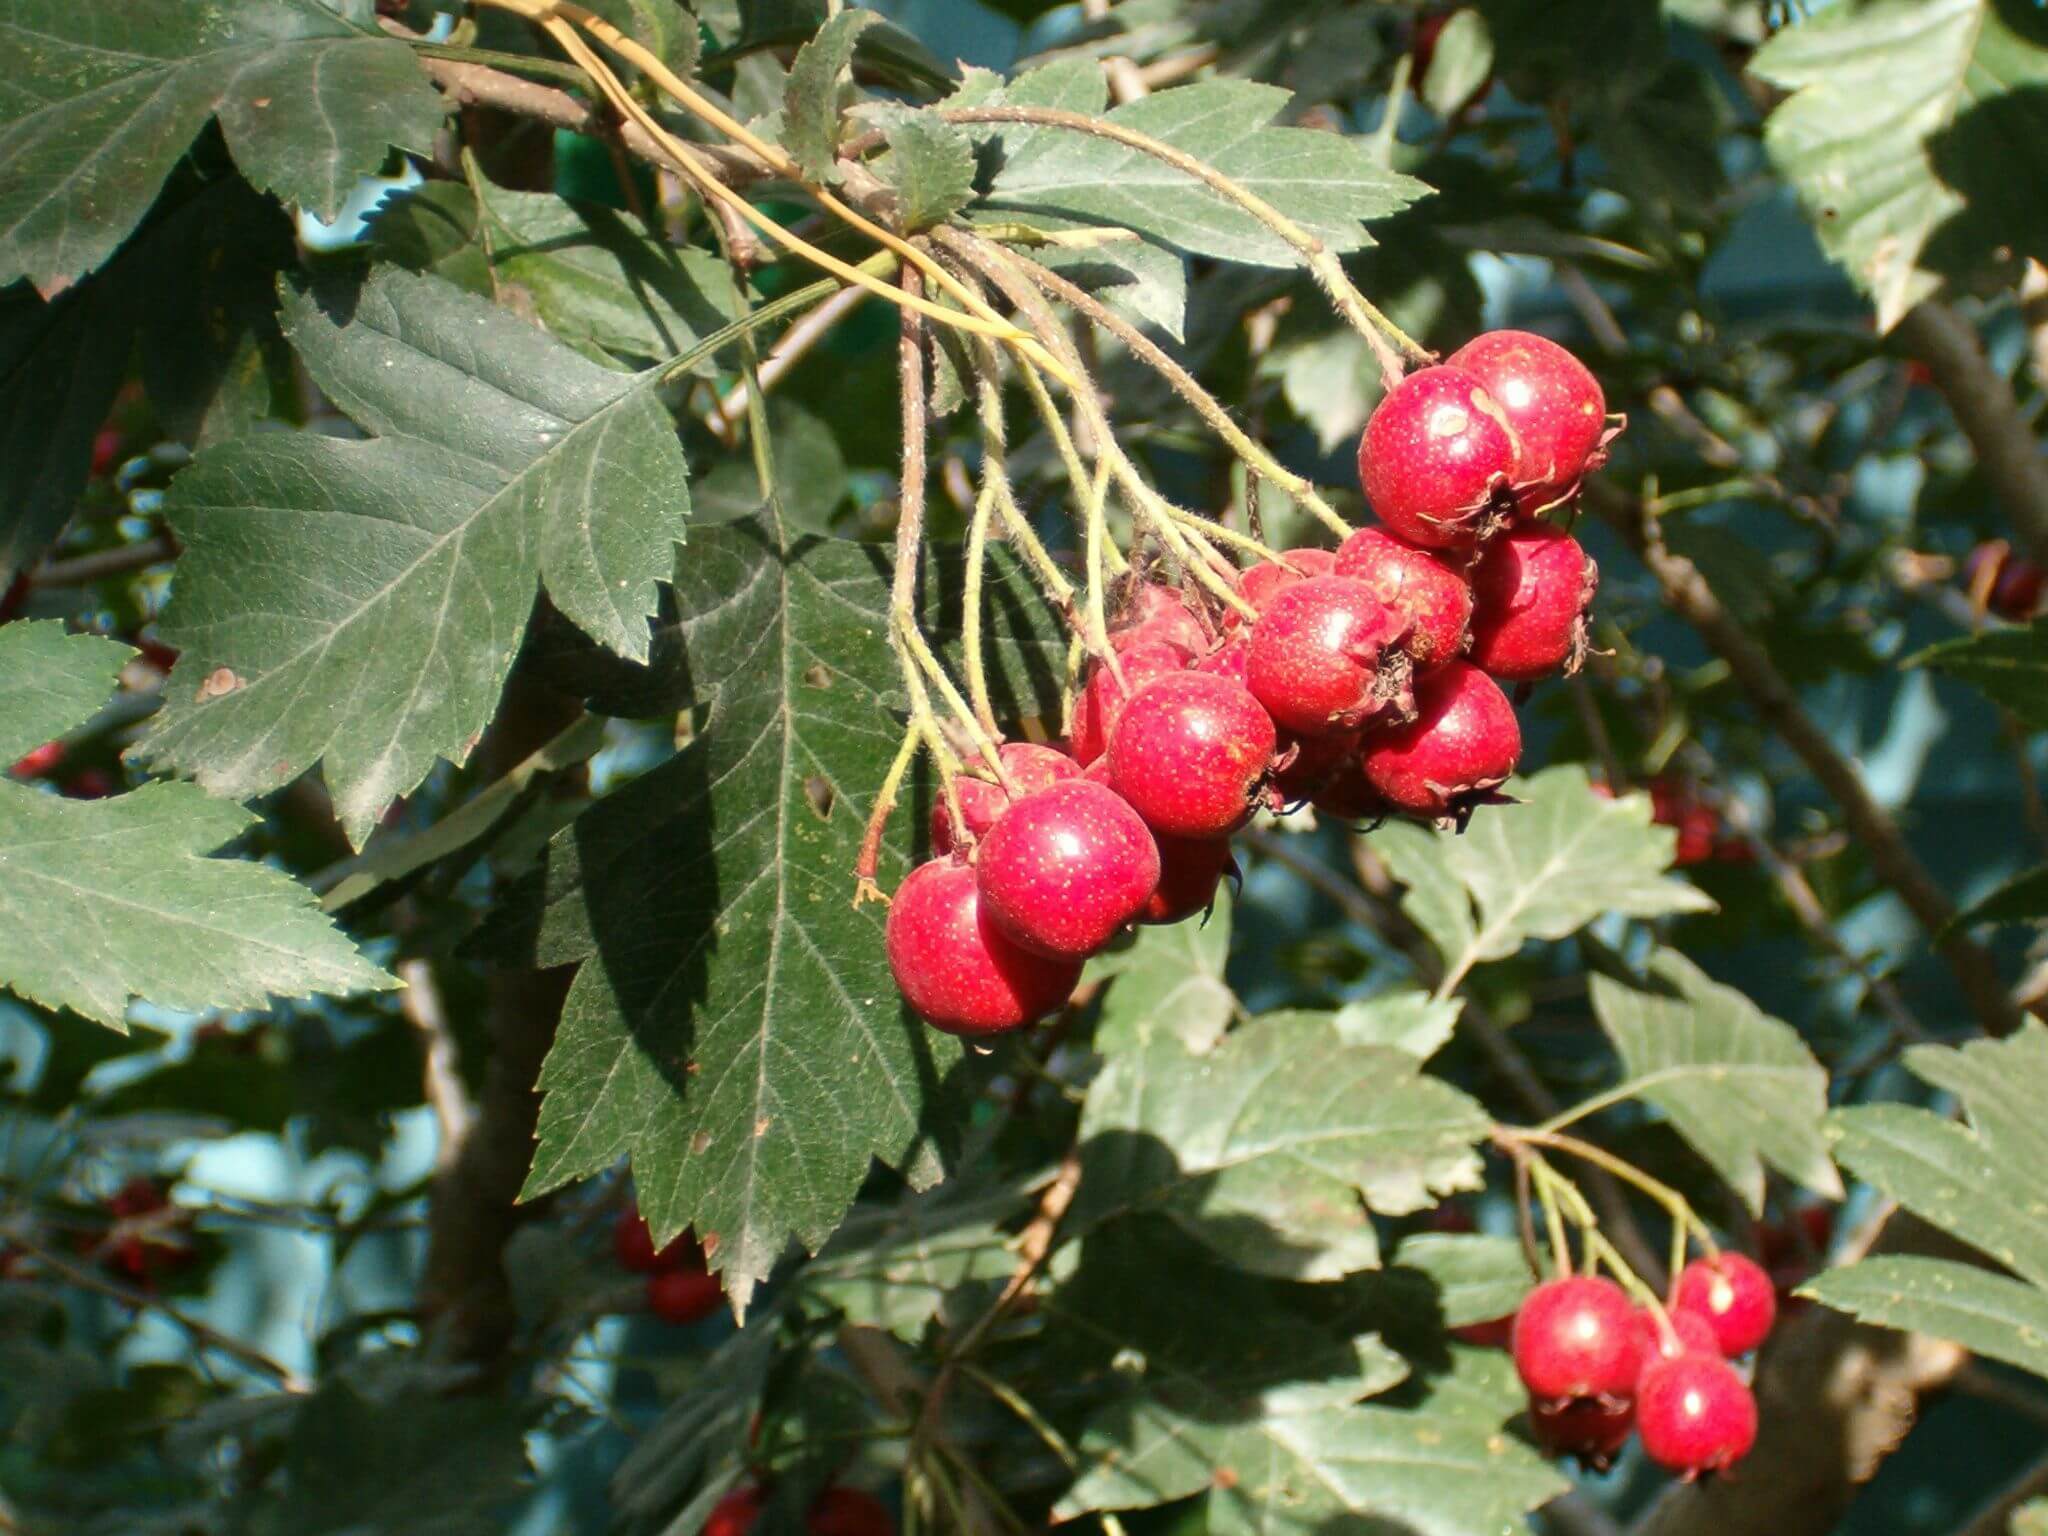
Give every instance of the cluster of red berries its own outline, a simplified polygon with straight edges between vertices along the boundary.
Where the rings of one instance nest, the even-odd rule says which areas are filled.
[[[1965,588],[1980,610],[2012,622],[2025,623],[2043,611],[2043,598],[2048,595],[2048,575],[2038,563],[2014,553],[2007,541],[1993,540],[1977,545],[1966,559],[1963,570]]]
[[[1356,531],[1336,551],[1300,549],[1241,573],[1236,590],[1246,610],[1212,616],[1178,591],[1140,580],[1125,594],[1110,645],[1074,697],[1065,750],[1017,742],[1000,747],[1000,781],[958,778],[959,827],[944,804],[933,810],[934,858],[905,879],[889,910],[886,947],[896,982],[912,1008],[940,1030],[977,1037],[1019,1028],[1063,1005],[1088,959],[1132,923],[1172,923],[1205,911],[1234,865],[1228,839],[1260,808],[1307,804],[1346,821],[1396,816],[1455,822],[1495,795],[1521,757],[1520,726],[1502,683],[1523,684],[1577,667],[1597,570],[1576,541],[1542,514],[1569,503],[1611,436],[1599,383],[1568,350],[1527,332],[1497,331],[1395,385],[1367,423],[1358,454],[1363,488],[1382,525]]]
[[[716,1311],[723,1299],[722,1285],[710,1271],[703,1248],[686,1233],[657,1250],[647,1223],[636,1207],[629,1207],[618,1216],[613,1229],[613,1253],[622,1269],[645,1276],[646,1308],[664,1322],[681,1325],[698,1322]]]
[[[831,1487],[821,1493],[806,1512],[805,1527],[811,1536],[893,1536],[897,1526],[886,1505],[869,1493],[849,1487]],[[766,1499],[766,1489],[749,1483],[725,1495],[714,1507],[701,1529],[701,1536],[747,1536],[758,1520]]]
[[[1757,1435],[1756,1399],[1731,1360],[1756,1350],[1771,1330],[1778,1309],[1772,1280],[1760,1266],[1739,1254],[1723,1253],[1689,1263],[1680,1275],[1670,1308],[1658,1311],[1636,1307],[1617,1283],[1604,1277],[1580,1276],[1544,1282],[1531,1291],[1514,1318],[1510,1342],[1517,1371],[1530,1396],[1530,1420],[1538,1441],[1554,1454],[1571,1454],[1596,1467],[1606,1467],[1634,1432],[1653,1462],[1688,1479],[1710,1472],[1725,1472],[1749,1452]]]
[[[86,767],[66,773],[66,750],[63,741],[53,740],[34,748],[12,764],[8,771],[15,778],[31,781],[41,779],[54,782],[64,797],[78,799],[98,799],[112,795],[117,787],[112,776],[102,768]]]

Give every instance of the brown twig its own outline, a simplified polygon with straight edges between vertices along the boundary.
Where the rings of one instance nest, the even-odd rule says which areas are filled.
[[[44,588],[78,587],[132,573],[175,558],[179,552],[177,541],[166,535],[160,535],[110,549],[65,559],[46,560],[36,567],[31,579],[33,586]]]
[[[759,367],[758,376],[762,391],[770,391],[828,332],[869,297],[865,289],[849,287],[829,298],[796,321],[781,336]],[[748,408],[750,392],[744,380],[704,416],[706,426],[723,441],[731,441],[738,421]]]

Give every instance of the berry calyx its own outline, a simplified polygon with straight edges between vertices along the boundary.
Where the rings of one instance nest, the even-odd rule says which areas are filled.
[[[1353,731],[1403,694],[1409,668],[1382,664],[1404,629],[1402,621],[1362,582],[1343,576],[1318,577],[1289,586],[1272,599],[1253,626],[1248,664],[1249,690],[1278,726],[1306,737]]]
[[[1506,415],[1477,376],[1459,367],[1435,366],[1408,375],[1387,394],[1366,424],[1359,450],[1360,481],[1372,509],[1394,534],[1414,545],[1440,549],[1471,544],[1497,522],[1518,463],[1518,447]]]
[[[1069,746],[1074,760],[1086,767],[1104,754],[1128,698],[1151,679],[1181,671],[1186,660],[1176,648],[1155,640],[1142,640],[1117,650],[1124,681],[1120,685],[1108,666],[1097,664],[1074,701]]]
[[[1732,1357],[1748,1353],[1763,1343],[1776,1319],[1776,1291],[1766,1270],[1740,1253],[1724,1252],[1715,1257],[1694,1260],[1681,1272],[1676,1292],[1675,1310],[1701,1317],[1710,1328],[1721,1354]]]
[[[1347,538],[1336,555],[1336,573],[1362,582],[1405,623],[1406,632],[1399,644],[1422,670],[1456,658],[1464,649],[1474,601],[1472,588],[1465,574],[1434,553],[1406,543],[1379,528],[1364,528]]]
[[[1360,756],[1366,781],[1389,807],[1419,816],[1440,817],[1462,814],[1510,777],[1520,757],[1520,731],[1511,703],[1496,683],[1476,666],[1458,660],[1422,677],[1415,684],[1416,716],[1413,721],[1368,733]]]
[[[1498,330],[1477,337],[1447,359],[1447,366],[1463,369],[1478,378],[1506,416],[1520,449],[1514,480],[1517,500],[1522,511],[1531,515],[1572,495],[1586,471],[1599,467],[1606,414],[1604,394],[1591,372],[1569,350],[1543,337],[1525,331]]]
[[[1531,1430],[1539,1446],[1553,1456],[1572,1456],[1594,1471],[1605,1471],[1624,1447],[1635,1424],[1636,1410],[1633,1401],[1591,1397],[1530,1402]]]
[[[662,1321],[674,1325],[686,1325],[700,1321],[717,1310],[723,1298],[722,1284],[705,1269],[685,1267],[662,1270],[648,1276],[645,1289],[648,1310]]]
[[[1530,1396],[1539,1402],[1590,1397],[1624,1400],[1634,1392],[1641,1362],[1641,1336],[1633,1305],[1619,1285],[1603,1277],[1575,1276],[1542,1283],[1529,1292],[1516,1316],[1511,1348],[1517,1371]]]
[[[1020,797],[1063,781],[1080,777],[1080,765],[1064,753],[1042,745],[1012,742],[1000,746],[998,755]],[[970,839],[977,841],[987,833],[1011,803],[1011,794],[998,783],[964,774],[954,780],[963,820]],[[933,853],[946,854],[955,848],[952,820],[942,795],[935,801],[930,815]]]
[[[1101,949],[1139,914],[1160,884],[1160,854],[1145,821],[1119,794],[1083,779],[1056,784],[1011,805],[981,841],[974,863],[983,910],[1004,935],[1027,951],[1056,960],[1081,960]]]
[[[1210,910],[1222,879],[1237,868],[1228,839],[1191,839],[1160,835],[1156,837],[1161,871],[1157,887],[1136,918],[1146,925],[1167,925]]]
[[[983,1036],[1017,1029],[1061,1007],[1079,982],[1080,962],[1047,959],[1023,949],[1004,936],[982,911],[974,868],[954,857],[924,863],[904,880],[890,906],[885,928],[885,945],[894,980],[909,1006],[935,1028],[954,1035]]]
[[[1637,1430],[1646,1453],[1654,1462],[1690,1480],[1703,1473],[1725,1471],[1749,1452],[1756,1439],[1758,1414],[1755,1398],[1738,1373],[1724,1360],[1710,1353],[1688,1351],[1672,1358],[1655,1360],[1643,1371],[1636,1396]]]
[[[1173,837],[1203,839],[1222,837],[1244,824],[1258,800],[1277,739],[1273,721],[1251,693],[1226,677],[1191,671],[1149,682],[1126,704],[1109,750],[1110,783],[1154,832]]]
[[[1535,523],[1507,530],[1487,543],[1472,574],[1473,606],[1469,660],[1495,678],[1505,681],[1529,681],[1577,670],[1587,649],[1587,614],[1597,588],[1598,569],[1575,540],[1551,524]]]

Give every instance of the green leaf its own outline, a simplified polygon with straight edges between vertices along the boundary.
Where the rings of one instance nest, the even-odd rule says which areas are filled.
[[[89,719],[108,698],[124,665],[136,652],[124,645],[92,635],[68,635],[61,621],[15,623],[0,629],[0,764],[10,763],[41,743],[60,737]]]
[[[870,800],[897,746],[897,672],[886,638],[889,571],[881,550],[844,541],[791,538],[771,523],[749,522],[701,532],[675,575],[676,626],[662,629],[633,707],[710,703],[709,719],[688,751],[603,800],[552,845],[540,953],[547,965],[583,960],[541,1081],[545,1093],[529,1196],[632,1158],[640,1205],[661,1240],[688,1225],[719,1238],[715,1259],[740,1307],[794,1236],[814,1252],[834,1230],[876,1156],[933,1183],[932,1136],[953,1124],[942,1086],[961,1050],[903,1010],[884,958],[881,911],[852,905],[853,873]],[[998,677],[1022,670],[1022,646],[1004,636],[1009,599],[1041,615],[1030,665],[1055,677],[1063,646],[1020,575],[1007,600],[993,601]],[[904,869],[902,850],[928,805],[906,796],[882,869],[886,886]],[[927,629],[944,639],[957,586],[935,555]]]
[[[1463,1007],[1462,999],[1436,999],[1418,990],[1402,990],[1344,1004],[1334,1016],[1334,1029],[1345,1044],[1383,1046],[1404,1052],[1425,1061],[1449,1040]]]
[[[1476,1144],[1487,1136],[1490,1120],[1478,1104],[1443,1082],[1422,1075],[1415,1057],[1381,1047],[1343,1045],[1327,1022],[1312,1015],[1253,1020],[1203,1054],[1191,1053],[1169,1027],[1139,1048],[1113,1055],[1090,1088],[1081,1127],[1083,1174],[1073,1219],[1085,1225],[1138,1207],[1161,1210],[1214,1250],[1250,1270],[1289,1278],[1324,1281],[1379,1264],[1379,1248],[1370,1211],[1398,1216],[1428,1207],[1441,1195],[1483,1183]]]
[[[1639,980],[1592,974],[1591,993],[1594,1012],[1622,1058],[1624,1081],[1616,1090],[1657,1106],[1755,1212],[1762,1209],[1765,1163],[1806,1187],[1836,1200],[1843,1192],[1822,1132],[1828,1075],[1789,1024],[1765,1015],[1740,992],[1712,981],[1675,951],[1659,950]]]
[[[50,295],[104,262],[141,219],[175,164],[216,113],[237,162],[254,185],[330,219],[359,177],[378,170],[393,146],[429,153],[445,107],[404,43],[349,24],[316,0],[230,0],[205,7],[182,0],[127,0],[114,7],[82,6],[59,0],[17,0],[0,42],[0,160],[10,171],[0,189],[0,285],[24,275]]]
[[[1871,1323],[1952,1340],[1974,1351],[2048,1378],[2048,1291],[1977,1267],[1948,1260],[1900,1255],[1875,1257],[1825,1272],[1801,1287],[1797,1293]]]
[[[187,548],[163,631],[185,653],[142,751],[221,793],[245,797],[283,784],[320,760],[345,831],[359,847],[390,800],[415,788],[439,756],[461,763],[490,717],[541,578],[568,618],[623,655],[645,655],[657,581],[668,575],[687,511],[686,465],[651,373],[626,376],[593,365],[514,317],[447,284],[387,267],[355,289],[294,286],[286,295],[287,328],[309,371],[327,395],[376,436],[355,442],[307,433],[253,435],[206,451],[174,481],[166,508]]]
[[[836,162],[841,120],[841,80],[852,64],[859,34],[882,19],[875,11],[855,8],[843,11],[827,20],[798,52],[792,64],[785,94],[783,144],[810,181],[834,185],[839,179]]]
[[[181,1011],[263,1007],[271,996],[341,995],[396,986],[321,916],[310,893],[281,872],[251,861],[202,857],[242,834],[257,818],[190,785],[156,783],[115,798],[81,802],[0,780],[0,982],[27,998],[120,1028],[131,996]]]
[[[1973,904],[1950,922],[1949,929],[1984,923],[2008,924],[2034,922],[2048,917],[2048,866],[2041,866],[2015,876]]]
[[[738,316],[730,275],[718,257],[696,248],[678,248],[646,230],[629,214],[545,194],[508,191],[478,177],[474,185],[436,182],[393,202],[373,221],[373,242],[380,255],[417,271],[430,271],[534,317],[553,335],[593,360],[661,361],[678,355]],[[715,359],[707,357],[694,370],[706,378],[716,374]]]
[[[1510,1317],[1535,1282],[1519,1241],[1507,1237],[1424,1232],[1403,1239],[1392,1260],[1397,1268],[1417,1270],[1429,1278],[1437,1298],[1445,1327],[1461,1327]]]
[[[867,110],[864,114],[879,123],[890,147],[890,154],[875,165],[876,173],[896,191],[900,222],[906,230],[917,231],[942,222],[963,208],[973,196],[975,171],[974,149],[968,135],[960,128],[928,112],[887,103]]]
[[[1936,644],[1905,659],[1903,667],[1927,667],[1970,683],[1995,703],[2007,709],[2032,730],[2048,729],[2048,618],[2042,618],[2025,627],[1999,628]]]
[[[705,1359],[689,1390],[673,1394],[660,1418],[638,1436],[612,1480],[607,1494],[613,1511],[634,1530],[700,1530],[715,1503],[743,1474],[770,1371],[777,1362],[780,1336],[774,1327],[757,1325],[732,1334]]]
[[[1565,764],[1507,784],[1505,793],[1523,803],[1480,808],[1463,834],[1446,834],[1393,823],[1367,836],[1408,890],[1402,905],[1443,954],[1450,977],[1461,978],[1476,964],[1511,957],[1528,939],[1562,939],[1607,912],[1646,917],[1712,909],[1713,902],[1695,887],[1664,875],[1675,850],[1675,833],[1652,823],[1649,797],[1637,793],[1609,800],[1593,794],[1584,767]]]
[[[1838,1110],[1829,1118],[1835,1157],[1848,1172],[2039,1286],[2048,1287],[2048,1216],[2030,1182],[2022,1187],[1972,1130],[1923,1110],[1892,1104]]]
[[[676,74],[687,81],[695,72],[703,43],[698,17],[679,0],[584,0],[584,5],[644,45]]]
[[[1485,86],[1492,73],[1494,62],[1493,41],[1484,16],[1477,9],[1463,8],[1453,12],[1436,37],[1430,65],[1419,84],[1419,96],[1440,116],[1451,117]]]
[[[2048,172],[2048,59],[2042,18],[1999,0],[1871,0],[1821,9],[1777,33],[1750,61],[1758,76],[1793,93],[1767,120],[1764,139],[1774,164],[1798,191],[1826,249],[1875,300],[1881,329],[1887,329],[1949,276],[1983,267],[2000,247],[2038,251],[2048,234],[2038,199],[2014,195],[2012,188],[2038,186]]]
[[[1158,139],[1215,167],[1338,252],[1369,245],[1364,223],[1392,215],[1428,192],[1424,184],[1379,166],[1362,140],[1307,129],[1269,126],[1289,98],[1285,90],[1241,80],[1212,80],[1159,92],[1114,109],[1108,121]],[[1076,131],[1053,127],[1006,128],[1000,136],[1004,161],[986,198],[990,205],[1125,226],[1189,253],[1279,268],[1299,265],[1299,254],[1271,229],[1208,185],[1145,152]],[[1050,84],[1065,92],[1100,91],[1100,74],[1091,86],[1075,73],[1046,82],[1050,69],[1025,76],[1002,93],[1008,104],[1030,104],[1036,88]]]
[[[1165,1034],[1175,1037],[1190,1049],[1208,1049],[1241,1010],[1224,976],[1232,924],[1233,898],[1221,888],[1208,918],[1140,929],[1129,947],[1107,952],[1090,962],[1089,978],[1113,981],[1105,996],[1095,1034],[1095,1047],[1107,1055],[1136,1049]]]

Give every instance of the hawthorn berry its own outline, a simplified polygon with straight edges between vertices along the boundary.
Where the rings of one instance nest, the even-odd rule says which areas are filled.
[[[703,1268],[683,1267],[661,1270],[647,1277],[645,1291],[648,1310],[662,1321],[674,1325],[685,1325],[700,1321],[717,1310],[723,1297],[722,1285],[716,1277]]]
[[[1464,650],[1475,597],[1468,577],[1438,554],[1413,546],[1378,528],[1364,528],[1347,538],[1336,554],[1336,574],[1361,581],[1407,625],[1400,647],[1423,669],[1452,660]]]
[[[1690,1480],[1702,1473],[1725,1471],[1749,1452],[1756,1438],[1758,1415],[1756,1400],[1739,1374],[1723,1359],[1711,1353],[1690,1351],[1654,1361],[1643,1370],[1636,1392],[1637,1430],[1648,1457],[1659,1465]]]
[[[1587,614],[1597,587],[1598,569],[1575,540],[1554,526],[1538,522],[1506,530],[1487,543],[1473,569],[1470,662],[1502,681],[1533,681],[1559,672],[1576,672],[1586,649]]]
[[[1647,1307],[1638,1309],[1636,1317],[1640,1338],[1641,1357],[1645,1366],[1660,1358],[1671,1358],[1688,1351],[1703,1351],[1710,1354],[1719,1353],[1718,1340],[1712,1327],[1702,1315],[1679,1306],[1667,1309],[1662,1319]]]
[[[1062,1006],[1080,979],[1080,962],[1048,959],[1025,950],[1004,936],[982,911],[974,868],[951,856],[921,865],[904,880],[891,904],[885,927],[885,946],[894,979],[909,1006],[935,1028],[963,1037],[996,1034],[1022,1027]]]
[[[1686,1265],[1677,1284],[1675,1310],[1701,1317],[1711,1329],[1720,1353],[1731,1358],[1751,1352],[1765,1340],[1776,1318],[1776,1291],[1766,1270],[1740,1253],[1724,1252],[1712,1258],[1697,1259]]]
[[[1635,1424],[1636,1410],[1632,1400],[1595,1397],[1578,1397],[1545,1401],[1532,1399],[1529,1411],[1532,1432],[1539,1446],[1553,1456],[1571,1456],[1593,1470],[1606,1470],[1624,1447]]]
[[[1484,535],[1508,493],[1518,460],[1518,447],[1506,415],[1477,376],[1459,367],[1435,366],[1408,375],[1385,396],[1366,424],[1359,450],[1360,481],[1372,509],[1394,534],[1412,544],[1433,548],[1465,547]]]
[[[1588,1397],[1626,1399],[1634,1392],[1641,1362],[1641,1335],[1634,1307],[1619,1285],[1603,1277],[1574,1276],[1541,1283],[1526,1296],[1515,1318],[1511,1347],[1517,1371],[1530,1396],[1539,1402]]]
[[[1345,754],[1331,774],[1311,797],[1311,803],[1318,813],[1340,821],[1355,823],[1380,820],[1390,814],[1392,808],[1367,779],[1361,752],[1354,740],[1353,750]]]
[[[1354,763],[1359,743],[1355,732],[1317,737],[1284,736],[1279,743],[1269,784],[1268,802],[1276,811],[1317,797],[1347,765]]]
[[[833,1487],[820,1494],[806,1513],[806,1529],[810,1536],[891,1536],[896,1527],[886,1505],[872,1495],[853,1488]],[[747,1536],[758,1520],[766,1499],[765,1490],[755,1484],[733,1489],[716,1504],[702,1528],[700,1536]]]
[[[1210,653],[1193,664],[1191,671],[1227,678],[1241,687],[1248,687],[1250,638],[1241,631]]]
[[[1157,887],[1136,918],[1146,925],[1170,924],[1209,910],[1223,877],[1236,868],[1231,846],[1226,838],[1195,839],[1156,835],[1161,871]]]
[[[1403,621],[1362,582],[1341,575],[1309,579],[1287,587],[1270,601],[1252,629],[1247,686],[1277,726],[1307,737],[1352,731],[1398,699],[1408,680],[1408,665],[1391,666],[1384,660],[1403,632]]]
[[[1518,505],[1531,515],[1570,496],[1587,470],[1596,466],[1607,413],[1604,395],[1596,378],[1569,350],[1541,336],[1518,330],[1497,330],[1475,338],[1447,359],[1447,365],[1465,370],[1477,378],[1501,408],[1518,442],[1519,456],[1514,479]]]
[[[1149,682],[1126,705],[1109,749],[1110,779],[1115,789],[1154,831],[1174,838],[1221,838],[1243,824],[1257,803],[1277,739],[1273,721],[1250,692],[1224,676],[1187,672]]]
[[[64,743],[57,740],[52,740],[32,749],[14,762],[9,771],[15,778],[32,779],[43,777],[51,773],[62,763],[65,753]]]
[[[1080,777],[1082,767],[1071,758],[1053,748],[1030,743],[1012,742],[1000,746],[998,756],[1021,797],[1062,781]],[[988,832],[1011,802],[1011,794],[996,782],[964,774],[954,780],[962,816],[969,838],[977,841]],[[942,795],[933,804],[930,820],[934,854],[950,853],[955,847],[952,820]]]
[[[1263,613],[1266,607],[1279,592],[1302,581],[1335,573],[1335,555],[1330,551],[1312,548],[1286,551],[1286,565],[1267,560],[1246,570],[1238,580],[1239,595],[1256,613]],[[1225,617],[1225,628],[1235,628],[1247,621],[1234,608]]]
[[[1010,805],[981,842],[974,861],[983,909],[1004,935],[1028,951],[1056,960],[1079,961],[1099,950],[1135,919],[1158,888],[1161,870],[1159,850],[1147,825],[1124,797],[1101,785],[1083,780],[1059,783]]]
[[[2040,609],[2048,578],[2037,563],[2014,554],[2005,540],[1990,540],[1975,547],[1964,563],[1965,586],[1972,597],[1986,611],[2012,622],[2026,622]]]
[[[703,1267],[703,1251],[689,1234],[680,1234],[665,1246],[656,1250],[648,1223],[636,1207],[628,1207],[615,1220],[612,1237],[614,1258],[621,1267],[632,1272],[647,1274],[688,1266]]]
[[[1111,636],[1112,644],[1121,651],[1131,645],[1147,641],[1169,645],[1191,661],[1209,648],[1208,636],[1176,590],[1158,583],[1146,582],[1136,588]]]
[[[1416,680],[1416,716],[1412,721],[1367,733],[1360,756],[1366,781],[1389,808],[1420,816],[1439,817],[1460,813],[1509,778],[1520,756],[1520,731],[1512,705],[1496,683],[1474,665],[1455,661]]]
[[[1118,650],[1118,662],[1124,678],[1120,685],[1110,668],[1098,663],[1074,700],[1070,733],[1070,747],[1073,759],[1085,767],[1104,754],[1129,696],[1151,679],[1181,671],[1186,660],[1176,648],[1154,640],[1144,640]]]

